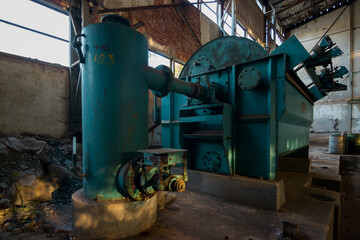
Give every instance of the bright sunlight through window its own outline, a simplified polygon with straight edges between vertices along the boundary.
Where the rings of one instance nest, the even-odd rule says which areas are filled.
[[[52,63],[57,63],[65,66],[69,66],[69,44],[66,42],[36,33],[14,26],[5,23],[0,21],[0,30],[1,34],[0,43],[0,51],[12,54],[31,58]],[[68,16],[46,7],[28,0],[6,0],[1,1],[0,14],[0,19],[9,22],[39,31],[67,40],[69,35],[69,21]]]

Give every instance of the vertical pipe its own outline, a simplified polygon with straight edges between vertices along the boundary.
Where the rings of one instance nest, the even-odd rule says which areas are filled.
[[[153,95],[154,99],[154,106],[153,110],[154,109],[153,113],[154,117],[153,115],[154,119],[153,117],[154,121],[154,124],[158,124],[158,116],[157,101],[157,96],[155,95]]]
[[[81,14],[82,24],[82,28],[84,28],[88,25],[91,24],[90,8],[89,3],[87,0],[82,0],[81,7]]]
[[[236,36],[236,15],[235,10],[236,6],[235,4],[235,0],[232,0],[231,4],[231,8],[232,24],[232,36]]]
[[[77,155],[76,154],[76,145],[77,143],[76,138],[77,137],[73,136],[73,154]]]
[[[220,28],[221,26],[221,13],[220,15],[221,12],[220,5],[217,1],[216,5],[217,3],[216,12],[217,20],[217,24]]]
[[[353,62],[354,42],[354,32],[353,34],[354,28],[354,7],[352,3],[350,6],[350,42],[349,47],[350,45],[349,54],[350,58],[349,67],[349,76],[350,74],[349,81],[349,93],[350,101],[353,100]],[[348,102],[348,108],[349,128],[349,133],[352,133],[352,104],[349,104]]]
[[[222,34],[219,36],[224,36],[223,23],[223,17],[224,11],[223,0],[218,0],[217,3],[217,23],[220,30],[220,34]]]

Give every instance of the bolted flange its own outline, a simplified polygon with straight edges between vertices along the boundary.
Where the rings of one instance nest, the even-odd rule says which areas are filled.
[[[261,73],[254,67],[249,67],[242,70],[238,77],[238,84],[241,89],[246,90],[252,90],[256,88],[260,85],[261,81]]]

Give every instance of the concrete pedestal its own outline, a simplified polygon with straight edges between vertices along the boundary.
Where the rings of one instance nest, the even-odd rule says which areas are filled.
[[[192,170],[188,170],[188,174],[189,180],[186,184],[186,189],[191,191],[204,193],[213,195],[221,198],[235,201],[261,208],[276,211],[280,209],[285,203],[284,181],[282,179],[278,181],[271,181],[237,176],[233,177],[198,171]]]
[[[100,201],[90,200],[85,198],[83,189],[80,189],[72,195],[72,231],[77,236],[86,239],[117,239],[124,238],[136,235],[148,229],[156,222],[157,214],[157,195],[145,201],[132,201],[128,200],[108,201]]]

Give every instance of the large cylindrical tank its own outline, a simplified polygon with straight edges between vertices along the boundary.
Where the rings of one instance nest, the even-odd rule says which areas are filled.
[[[91,24],[83,29],[82,50],[85,61],[82,65],[82,102],[83,132],[83,161],[85,177],[83,184],[86,198],[100,200],[117,199],[124,198],[117,190],[115,184],[116,173],[120,166],[127,162],[136,154],[136,150],[148,148],[148,115],[148,88],[140,70],[148,64],[148,43],[144,36],[130,27],[129,21],[119,16],[105,16],[101,23]]]
[[[345,154],[345,147],[346,139],[346,135],[341,135],[337,133],[333,134],[332,133],[329,137],[329,153],[336,154]]]

